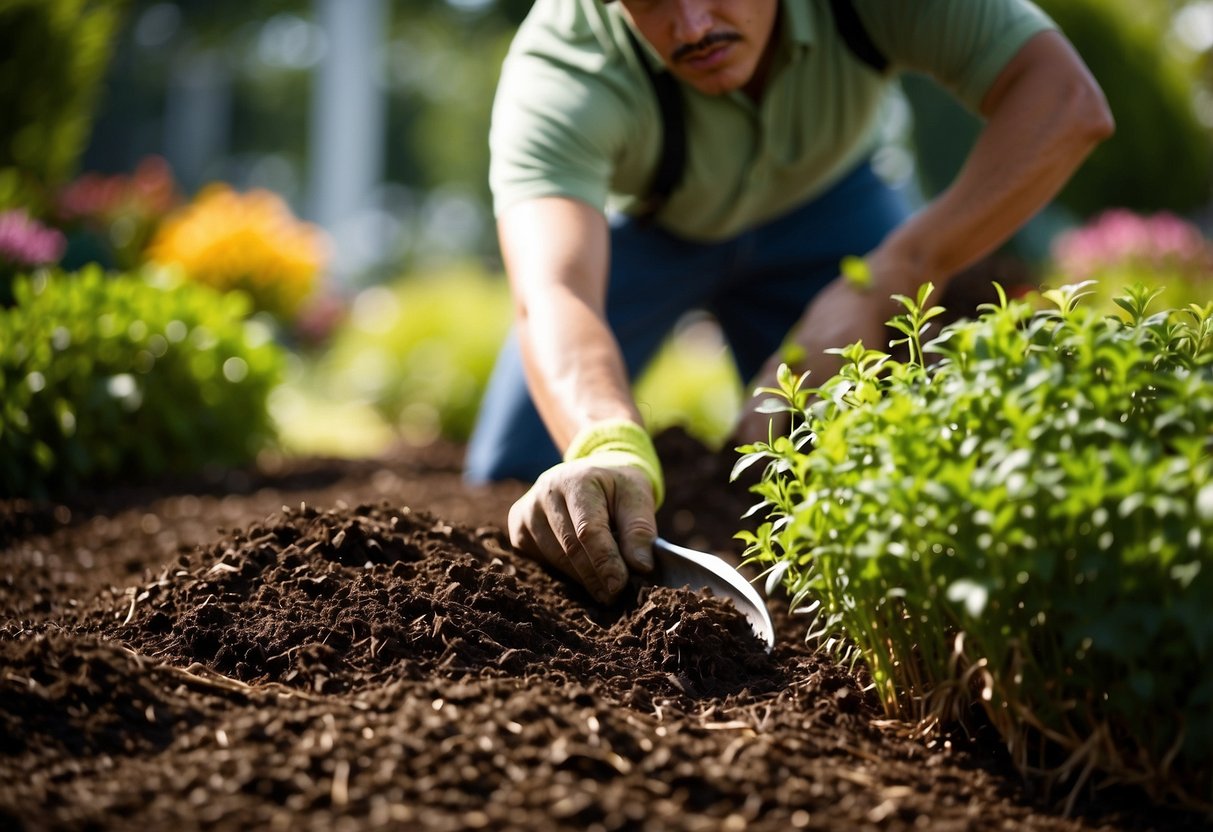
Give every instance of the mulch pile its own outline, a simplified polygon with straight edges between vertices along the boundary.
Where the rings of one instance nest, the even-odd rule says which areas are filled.
[[[304,460],[145,488],[114,488],[62,505],[0,504],[0,828],[576,830],[955,829],[1197,829],[1197,819],[1144,808],[1125,792],[1086,794],[1071,819],[1022,787],[988,738],[953,736],[926,742],[880,716],[858,671],[837,667],[803,646],[804,622],[771,599],[780,642],[768,655],[732,606],[711,596],[634,581],[617,603],[603,607],[575,584],[513,553],[503,530],[509,506],[524,489],[516,482],[472,490],[459,479],[460,448],[439,445],[367,461]],[[682,433],[658,437],[670,487],[658,523],[671,540],[736,557],[734,534],[751,497],[726,481],[731,458],[710,454]]]

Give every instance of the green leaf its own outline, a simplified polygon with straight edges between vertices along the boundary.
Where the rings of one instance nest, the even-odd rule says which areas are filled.
[[[872,277],[870,268],[863,258],[854,256],[847,256],[842,259],[840,267],[841,274],[848,283],[859,290],[868,290],[872,284]]]

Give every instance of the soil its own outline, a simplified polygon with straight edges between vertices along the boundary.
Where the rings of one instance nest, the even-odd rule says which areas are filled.
[[[525,489],[518,482],[471,489],[459,480],[460,447],[440,445],[394,452],[374,461],[294,460],[141,488],[117,487],[61,504],[0,503],[0,829],[242,829],[596,830],[975,829],[1118,830],[1202,828],[1198,818],[1151,809],[1126,789],[1083,791],[1071,815],[1023,786],[989,736],[954,733],[925,741],[882,715],[866,690],[862,670],[838,667],[804,646],[805,619],[788,615],[784,598],[771,598],[779,644],[769,655],[730,605],[709,595],[633,582],[616,604],[601,606],[578,586],[513,553],[503,530],[509,506]],[[680,431],[657,438],[670,485],[658,522],[667,538],[737,558],[740,518],[751,501],[743,486],[727,484],[732,457],[710,453]]]

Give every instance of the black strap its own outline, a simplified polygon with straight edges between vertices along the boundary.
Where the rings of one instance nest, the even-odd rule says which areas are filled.
[[[853,54],[879,74],[885,74],[890,62],[874,43],[850,0],[831,0],[831,8],[836,29]]]
[[[651,65],[643,47],[630,26],[625,27],[634,52],[650,81],[656,97],[662,120],[662,142],[658,163],[646,196],[634,218],[643,222],[649,222],[664,206],[683,178],[687,153],[687,141],[682,97],[676,78],[667,70],[656,71]],[[889,61],[874,43],[850,0],[829,0],[836,30],[854,56],[880,75],[888,71]]]
[[[650,220],[665,204],[682,179],[686,164],[686,135],[682,96],[675,78],[668,70],[655,70],[650,63],[644,49],[630,26],[625,26],[635,54],[649,79],[655,93],[662,120],[662,145],[656,169],[649,186],[648,193],[636,217],[643,221]]]

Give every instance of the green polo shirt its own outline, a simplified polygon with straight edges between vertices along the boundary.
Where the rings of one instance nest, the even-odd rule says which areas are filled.
[[[723,240],[782,214],[823,191],[874,150],[882,106],[898,71],[914,70],[930,74],[974,111],[1000,70],[1030,37],[1054,24],[1028,0],[853,0],[870,37],[890,62],[890,72],[881,76],[853,55],[837,33],[827,0],[779,0],[782,7],[776,54],[765,94],[758,105],[741,92],[708,96],[683,83],[689,151],[684,178],[656,220],[664,228],[694,240]],[[497,214],[523,200],[554,195],[575,198],[604,211],[632,209],[647,192],[661,148],[661,118],[651,86],[629,42],[620,4],[588,0],[537,0],[515,37],[503,67],[492,114],[490,182]],[[660,66],[655,51],[644,58]]]

